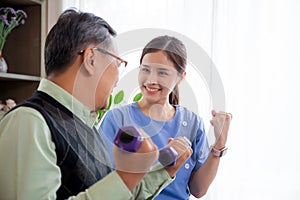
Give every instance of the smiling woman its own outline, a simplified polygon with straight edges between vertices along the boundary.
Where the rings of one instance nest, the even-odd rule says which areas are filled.
[[[191,157],[185,164],[185,168],[181,168],[175,180],[157,196],[157,199],[187,199],[191,194],[197,197],[201,197],[206,193],[209,186],[215,177],[220,157],[224,154],[220,153],[211,154],[209,148],[203,124],[202,118],[179,104],[180,100],[179,95],[178,86],[186,74],[185,70],[187,57],[185,45],[178,38],[171,36],[165,35],[153,38],[143,49],[140,59],[140,68],[138,76],[140,89],[143,97],[140,101],[117,108],[110,111],[105,116],[98,131],[111,142],[117,129],[123,126],[133,125],[147,132],[150,137],[160,150],[164,149],[173,138],[186,137],[190,142],[193,153]],[[216,152],[220,151],[222,152],[226,144],[228,128],[230,123],[230,115],[227,120],[221,119],[224,115],[220,115],[213,111],[212,116],[213,120],[211,122],[214,127],[214,132],[218,137],[213,148]],[[224,122],[222,123],[214,123],[220,120]],[[222,135],[218,134],[222,129]]]
[[[182,76],[175,68],[169,66],[174,66],[170,61],[166,60],[165,64],[158,64],[162,63],[159,58],[165,58],[164,52],[157,52],[155,53],[146,54],[140,67],[139,78],[139,84],[144,98],[151,98],[151,96],[161,99],[160,95],[169,94],[171,90],[172,92],[176,86],[176,90],[178,90],[177,82],[181,80]],[[179,100],[178,91],[177,93],[176,99]],[[160,94],[158,97],[158,92]]]

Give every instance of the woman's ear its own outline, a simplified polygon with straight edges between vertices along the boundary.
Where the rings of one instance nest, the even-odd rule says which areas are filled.
[[[85,64],[83,66],[86,71],[89,75],[94,75],[95,71],[95,66],[94,68],[95,61],[94,63],[95,58],[94,53],[94,49],[90,47],[86,48],[83,55],[84,59],[83,63]]]
[[[178,84],[184,79],[186,75],[186,71],[184,71],[181,75],[179,79]]]

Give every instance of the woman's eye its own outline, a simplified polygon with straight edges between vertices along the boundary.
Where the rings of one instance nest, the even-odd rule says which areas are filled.
[[[147,68],[142,68],[141,70],[144,72],[149,72],[151,71]]]
[[[167,76],[168,74],[168,73],[164,71],[160,71],[157,73],[161,76]]]

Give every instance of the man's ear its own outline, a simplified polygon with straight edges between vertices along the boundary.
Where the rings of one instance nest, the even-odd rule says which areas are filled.
[[[95,71],[95,67],[94,66],[95,62],[94,61],[95,59],[94,52],[93,48],[88,48],[90,47],[86,48],[83,55],[84,59],[84,64],[83,66],[85,70],[86,70],[89,75],[94,75]]]

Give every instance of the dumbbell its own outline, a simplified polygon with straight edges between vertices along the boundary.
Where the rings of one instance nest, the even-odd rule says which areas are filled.
[[[178,154],[174,148],[169,146],[167,146],[160,150],[159,155],[159,159],[158,159],[163,166],[172,166],[176,164],[176,160],[178,159]],[[188,144],[190,146],[192,145],[188,138],[187,139],[184,135],[184,139]]]
[[[114,144],[124,151],[132,152],[136,152],[139,148],[143,141],[143,138],[139,131],[133,126],[124,126],[120,128],[119,129],[114,139]],[[158,159],[160,163],[164,166],[172,166],[176,164],[176,160],[178,159],[178,154],[174,148],[169,146],[165,147],[159,151],[159,157]]]
[[[138,150],[142,143],[144,139],[137,129],[133,126],[122,126],[124,127],[120,127],[114,139],[114,144],[124,151],[132,152],[136,152]]]

